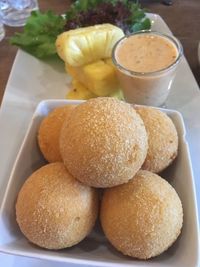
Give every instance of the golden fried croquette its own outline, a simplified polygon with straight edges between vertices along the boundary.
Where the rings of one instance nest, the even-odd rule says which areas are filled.
[[[146,159],[142,167],[142,169],[148,170],[156,173],[160,172],[170,165],[176,157],[178,153],[178,136],[177,131],[171,119],[163,112],[157,109],[149,107],[136,107],[136,110],[141,117],[144,122],[145,127],[148,135],[148,144],[149,146]]]
[[[59,162],[51,163],[39,169],[28,178],[22,187],[18,195],[16,206],[16,212],[17,222],[22,232],[27,238],[31,242],[41,247],[49,249],[60,249],[73,246],[78,243],[86,237],[92,229],[96,221],[98,210],[98,198],[96,190],[81,183],[68,173],[63,163]]]
[[[133,257],[141,259],[147,259],[159,255],[170,247],[178,237],[181,231],[183,220],[183,214],[182,205],[178,195],[172,186],[165,180],[156,174],[141,169],[128,183],[105,190],[102,201],[101,208],[100,218],[103,229],[106,236],[113,246],[124,254]]]
[[[41,151],[45,159],[49,162],[63,161],[62,160],[61,155],[60,155],[59,142],[60,131],[64,121],[68,119],[72,110],[75,106],[73,105],[68,105],[60,107],[54,109],[53,111],[48,114],[48,116],[43,119],[39,128],[38,135],[38,143]]]
[[[65,165],[71,174],[83,183],[96,187],[110,187],[127,182],[141,167],[146,157],[147,149],[148,148],[146,131],[142,120],[131,105],[110,97],[99,97],[87,101],[79,105],[72,112],[68,122],[63,124],[60,137],[60,149],[62,158]]]

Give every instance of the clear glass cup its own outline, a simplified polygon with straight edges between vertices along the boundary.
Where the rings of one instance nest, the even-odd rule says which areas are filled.
[[[152,106],[163,106],[167,98],[170,91],[171,86],[176,73],[177,67],[182,57],[183,53],[182,45],[180,43],[175,37],[166,35],[158,32],[148,31],[142,31],[136,33],[125,36],[119,40],[116,44],[113,49],[112,58],[113,62],[116,67],[118,76],[124,95],[125,100],[130,103]],[[136,35],[149,35],[158,36],[165,39],[166,42],[170,42],[176,50],[177,54],[175,59],[165,68],[154,71],[142,72],[138,72],[125,68],[121,62],[117,54],[120,50],[120,45],[132,36]],[[125,51],[129,56],[131,47],[129,45]],[[148,51],[148,44],[146,48]]]
[[[0,15],[2,19],[2,21],[5,25],[14,26],[21,26],[25,25],[27,19],[30,15],[33,10],[37,10],[38,9],[38,5],[37,0],[0,0]]]
[[[0,20],[0,41],[4,39],[3,38],[5,37],[5,30],[2,22],[1,21],[1,17]]]

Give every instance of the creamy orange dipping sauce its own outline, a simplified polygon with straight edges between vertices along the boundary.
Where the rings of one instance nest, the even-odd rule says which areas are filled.
[[[125,68],[132,71],[137,72],[142,72],[146,73],[161,70],[171,65],[176,60],[178,56],[178,52],[176,46],[166,38],[161,36],[150,34],[133,35],[127,38],[122,41],[118,46],[115,52],[115,57],[118,63]]]

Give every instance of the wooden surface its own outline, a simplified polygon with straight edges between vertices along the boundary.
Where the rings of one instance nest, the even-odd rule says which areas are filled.
[[[148,12],[157,13],[163,18],[170,28],[175,36],[180,40],[183,46],[185,55],[188,61],[194,75],[200,87],[200,68],[197,57],[197,51],[198,43],[200,40],[200,0],[174,0],[172,6],[167,6],[162,4],[162,1],[146,0],[141,0],[140,2],[143,7],[147,8]],[[4,92],[6,85],[12,66],[17,50],[17,48],[13,46],[9,45],[9,37],[13,35],[14,32],[22,30],[20,28],[8,27],[6,25],[6,36],[3,41],[0,42],[0,103],[1,103]],[[51,9],[60,14],[64,12],[69,5],[71,1],[63,0],[39,0],[39,6],[42,11]]]

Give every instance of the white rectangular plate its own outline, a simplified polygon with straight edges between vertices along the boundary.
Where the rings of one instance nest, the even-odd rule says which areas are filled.
[[[78,263],[96,266],[143,266],[154,267],[158,266],[185,267],[198,267],[198,256],[199,250],[196,201],[194,187],[194,182],[191,167],[187,143],[185,139],[185,129],[182,117],[177,111],[171,110],[164,110],[172,119],[177,129],[179,138],[179,149],[178,156],[174,163],[163,173],[163,176],[171,183],[178,193],[182,201],[184,213],[184,226],[180,237],[172,247],[160,256],[148,261],[139,261],[126,257],[119,253],[107,242],[98,226],[94,230],[86,239],[79,244],[71,248],[58,251],[49,251],[33,245],[24,238],[19,229],[16,223],[15,212],[15,204],[17,195],[23,183],[30,174],[45,163],[37,145],[37,132],[41,121],[53,108],[67,104],[76,104],[81,103],[78,101],[54,100],[40,102],[32,118],[26,135],[16,160],[8,185],[2,204],[0,212],[0,251],[13,254],[58,261],[68,263]]]

